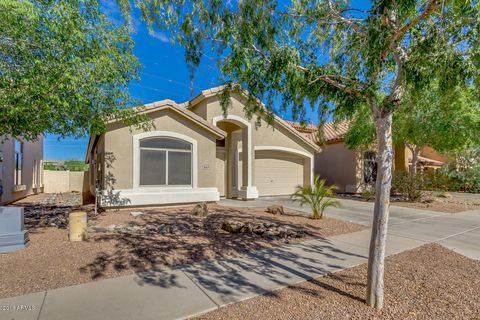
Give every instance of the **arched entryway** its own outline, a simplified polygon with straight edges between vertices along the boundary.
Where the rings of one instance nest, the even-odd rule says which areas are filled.
[[[258,198],[258,191],[254,184],[254,155],[252,139],[252,130],[251,123],[244,118],[234,115],[227,115],[226,117],[220,116],[211,119],[214,125],[227,132],[227,136],[223,142],[217,148],[217,159],[223,160],[225,164],[219,169],[217,166],[217,182],[223,169],[224,180],[216,184],[223,184],[223,193],[225,197],[230,198],[253,199]],[[239,152],[239,150],[245,150],[245,152]]]

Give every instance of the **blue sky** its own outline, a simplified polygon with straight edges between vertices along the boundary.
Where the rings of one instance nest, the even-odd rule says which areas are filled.
[[[142,65],[139,82],[130,83],[129,88],[131,95],[145,103],[152,102],[168,98],[180,102],[191,100],[188,71],[184,59],[184,53],[181,47],[172,45],[165,34],[158,32],[149,34],[145,24],[141,22],[136,17],[132,34],[135,44],[134,52]],[[54,135],[46,135],[44,142],[44,159],[52,160],[84,159],[88,141],[88,137],[78,139],[70,138],[60,140]],[[194,86],[194,95],[203,90],[220,84],[218,68],[214,59],[210,56],[206,56],[197,70],[195,75]],[[103,11],[113,20],[119,20],[119,13],[114,0],[103,0],[102,5]],[[315,121],[317,117],[312,112],[307,116],[311,121]],[[286,119],[292,118],[287,114],[279,114]]]

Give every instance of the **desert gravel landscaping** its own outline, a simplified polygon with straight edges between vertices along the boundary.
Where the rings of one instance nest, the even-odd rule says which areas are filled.
[[[472,210],[480,210],[480,194],[471,193],[449,192],[425,191],[423,196],[419,201],[413,202],[408,200],[408,199],[395,196],[391,198],[391,205],[409,208],[433,211],[451,213],[457,213]],[[344,194],[339,194],[339,197],[352,200],[365,201],[360,195]]]
[[[480,261],[467,258],[436,244],[430,244],[386,258],[385,289],[385,308],[379,312],[365,305],[364,300],[367,268],[365,264],[283,289],[208,313],[199,318],[215,320],[226,319],[273,319],[413,319],[480,319]]]
[[[112,210],[93,215],[92,206],[79,206],[78,195],[66,194],[56,196],[43,195],[22,200],[19,205],[25,206],[25,224],[30,233],[30,244],[28,248],[12,253],[0,255],[0,283],[0,298],[8,297],[89,282],[98,279],[114,277],[143,271],[154,268],[179,265],[216,257],[234,255],[282,244],[302,241],[316,237],[325,237],[364,230],[364,226],[327,217],[321,220],[313,220],[301,213],[291,210],[285,210],[285,215],[274,215],[265,212],[265,208],[245,209],[225,207],[213,204],[208,205],[209,214],[205,217],[191,215],[192,206]],[[225,220],[246,222],[255,225],[272,225],[290,230],[296,230],[301,235],[295,237],[263,236],[253,233],[232,233],[222,230],[222,224]],[[65,223],[67,214],[76,208],[88,211],[89,221],[89,241],[72,243],[68,241],[68,230]],[[134,218],[132,211],[142,213]]]

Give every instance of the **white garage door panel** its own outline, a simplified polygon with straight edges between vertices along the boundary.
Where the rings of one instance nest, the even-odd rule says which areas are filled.
[[[293,193],[297,185],[303,185],[303,170],[304,162],[302,158],[283,153],[264,151],[256,151],[255,170],[255,183],[260,196],[283,195],[289,195]]]

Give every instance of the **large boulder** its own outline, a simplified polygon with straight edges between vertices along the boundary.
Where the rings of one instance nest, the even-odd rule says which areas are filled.
[[[272,205],[267,207],[266,212],[269,213],[276,215],[278,214],[282,215],[286,214],[285,213],[282,205]]]
[[[233,220],[226,220],[222,222],[221,229],[231,233],[239,233],[243,226],[244,228],[245,224],[245,223],[239,221]]]
[[[191,214],[195,216],[197,216],[204,217],[208,215],[208,207],[206,202],[201,202],[203,203],[199,203],[192,209]]]

